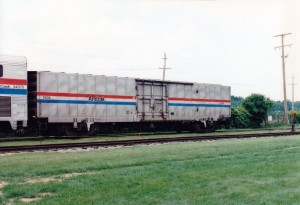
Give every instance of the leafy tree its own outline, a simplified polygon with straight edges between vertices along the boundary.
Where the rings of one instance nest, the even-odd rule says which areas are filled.
[[[273,101],[272,104],[273,102],[271,109],[272,112],[284,112],[284,102],[282,101]],[[291,110],[292,108],[292,102],[288,100],[287,102],[288,110]],[[298,105],[300,105],[297,101],[295,104],[295,108],[297,108]]]
[[[243,97],[235,96],[231,96],[231,107],[237,107],[241,105],[244,99]]]
[[[272,106],[272,102],[268,97],[267,99],[264,95],[258,94],[252,94],[246,98],[245,99],[242,104],[243,107],[247,110],[250,115],[249,121],[250,120],[251,127],[260,127],[261,123],[266,121],[268,113]]]
[[[284,105],[282,101],[273,101],[272,107],[271,110],[273,112],[284,112]]]
[[[296,101],[294,104],[296,110],[300,110],[300,101]]]
[[[247,110],[243,107],[239,106],[240,107],[232,108],[231,109],[231,126],[235,128],[246,128],[250,126],[250,121],[249,119],[251,116]]]

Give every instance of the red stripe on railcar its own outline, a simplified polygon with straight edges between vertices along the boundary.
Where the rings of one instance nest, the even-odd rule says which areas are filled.
[[[27,85],[27,80],[23,79],[18,79],[4,78],[0,78],[0,84],[15,85]]]
[[[231,100],[214,99],[210,99],[194,98],[179,98],[171,97],[169,98],[168,99],[168,100],[175,101],[188,101],[203,102],[218,102],[231,103]]]
[[[63,93],[45,92],[37,92],[37,95],[40,96],[48,96],[65,97],[92,97],[107,98],[124,99],[136,99],[136,97],[134,96],[115,95],[111,95],[97,94],[89,94],[71,93]]]

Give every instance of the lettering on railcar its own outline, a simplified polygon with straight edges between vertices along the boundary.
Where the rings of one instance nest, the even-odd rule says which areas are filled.
[[[24,89],[25,87],[21,85],[13,85],[13,88],[20,89]]]
[[[105,98],[101,97],[94,97],[90,96],[89,99],[89,101],[105,101]]]
[[[4,84],[0,85],[0,88],[8,88],[21,89],[25,89],[25,86],[19,85],[2,85]]]
[[[10,85],[0,85],[0,88],[10,88]]]

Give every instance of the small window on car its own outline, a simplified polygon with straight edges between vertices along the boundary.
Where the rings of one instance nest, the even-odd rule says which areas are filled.
[[[0,77],[3,77],[3,67],[4,66],[0,65]]]

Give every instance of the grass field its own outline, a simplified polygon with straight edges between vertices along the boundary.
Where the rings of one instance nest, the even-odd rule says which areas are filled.
[[[159,145],[101,149],[92,151],[70,152],[26,153],[7,155],[0,155],[0,204],[19,204],[31,202],[33,204],[145,204],[294,204],[300,204],[300,136],[288,137],[213,141],[215,142],[200,142],[178,143]]]

